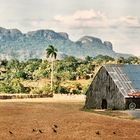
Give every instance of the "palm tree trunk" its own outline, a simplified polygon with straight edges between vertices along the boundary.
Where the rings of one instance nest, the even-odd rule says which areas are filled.
[[[53,70],[54,72],[53,64],[53,60],[52,60],[51,73],[51,92],[53,92]]]

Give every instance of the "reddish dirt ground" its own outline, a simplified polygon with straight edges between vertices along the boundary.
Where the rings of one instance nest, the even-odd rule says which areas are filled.
[[[120,119],[88,112],[80,111],[84,103],[75,103],[69,102],[65,103],[61,102],[60,103],[54,102],[0,102],[0,140],[140,140],[140,122],[138,121],[126,119]],[[55,128],[56,132],[55,133],[53,129],[55,124],[59,127]],[[14,134],[10,134],[11,131]]]

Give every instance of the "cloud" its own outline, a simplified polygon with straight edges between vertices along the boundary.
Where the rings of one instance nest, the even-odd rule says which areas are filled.
[[[68,27],[71,28],[86,28],[99,27],[103,27],[103,28],[108,26],[108,22],[106,16],[102,13],[98,11],[99,12],[95,12],[95,11],[91,9],[92,10],[83,10],[79,11],[81,10],[75,12],[74,14],[66,16],[58,15],[54,17],[54,20],[58,22],[58,23]]]
[[[135,28],[140,28],[140,19],[137,17],[129,16],[125,16],[127,17],[120,17],[119,21],[122,26],[132,28],[130,27]]]
[[[108,17],[105,13],[98,11],[97,12],[92,9],[90,10],[81,10],[77,11],[71,15],[67,15],[63,16],[64,15],[58,15],[54,17],[54,20],[60,25],[64,26],[68,28],[78,28],[76,29],[83,28],[122,28],[120,27],[127,28],[140,28],[140,19],[138,17],[128,16],[124,16],[116,18],[114,17]]]
[[[10,20],[12,19],[6,20],[2,20],[0,19],[1,26],[7,28],[17,28],[24,32],[28,32],[28,31],[40,29],[44,29],[48,28],[49,23],[50,22],[44,19],[38,18],[24,18],[22,19],[16,20],[14,19]]]

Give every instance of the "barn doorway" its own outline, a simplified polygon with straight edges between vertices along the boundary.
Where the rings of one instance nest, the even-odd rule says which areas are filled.
[[[106,99],[102,99],[102,106],[101,104],[102,109],[107,109],[107,100]]]

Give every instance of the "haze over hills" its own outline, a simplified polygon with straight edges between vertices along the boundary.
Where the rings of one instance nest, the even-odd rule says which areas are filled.
[[[0,58],[3,59],[7,59],[16,58],[20,60],[24,60],[34,58],[45,58],[45,50],[49,44],[53,45],[57,48],[59,52],[59,56],[63,57],[63,56],[67,55],[74,56],[79,58],[83,58],[87,56],[91,56],[94,57],[100,54],[105,55],[107,55],[115,58],[120,56],[127,57],[131,55],[126,54],[121,54],[117,53],[113,50],[112,43],[108,41],[101,42],[103,41],[101,39],[89,36],[85,36],[79,39],[78,41],[74,42],[70,40],[68,34],[66,33],[60,32],[56,32],[52,30],[41,30],[33,31],[23,34],[20,30],[16,29],[7,29],[0,27]]]

